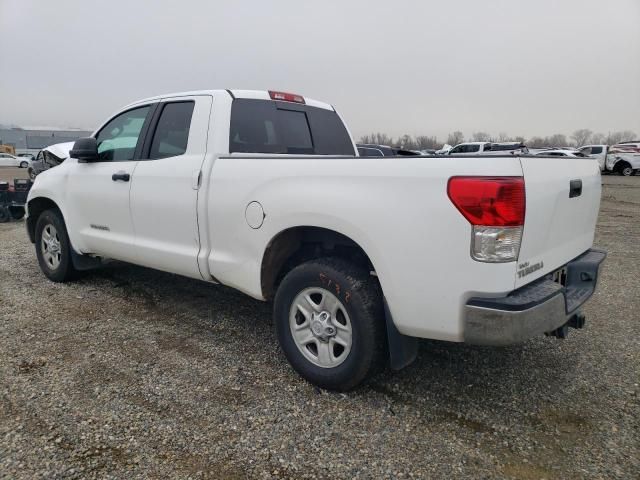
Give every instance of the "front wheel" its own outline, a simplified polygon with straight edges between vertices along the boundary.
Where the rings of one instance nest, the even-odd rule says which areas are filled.
[[[24,161],[21,161],[20,164],[20,168],[27,168],[29,166],[28,162]]]
[[[36,253],[41,270],[49,279],[55,282],[64,282],[73,278],[76,272],[71,259],[71,248],[65,224],[62,216],[58,210],[51,209],[44,212],[38,218],[35,231],[35,243]]]
[[[33,168],[29,168],[28,173],[29,177],[33,182],[37,176],[35,170]]]
[[[280,345],[289,362],[299,374],[312,383],[327,389],[343,391],[350,390],[375,373],[384,362],[386,349],[384,315],[381,291],[377,283],[367,270],[359,268],[342,259],[326,258],[307,262],[295,268],[284,277],[278,289],[274,304],[275,327]]]

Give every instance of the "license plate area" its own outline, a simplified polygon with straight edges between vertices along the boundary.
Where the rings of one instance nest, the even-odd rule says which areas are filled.
[[[567,267],[565,266],[556,270],[550,274],[551,276],[552,281],[559,284],[564,287],[565,285],[566,287],[567,277]]]

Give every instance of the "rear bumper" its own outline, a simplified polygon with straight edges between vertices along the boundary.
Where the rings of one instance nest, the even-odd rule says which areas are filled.
[[[607,255],[604,251],[591,249],[566,264],[567,274],[565,287],[553,281],[550,274],[512,292],[508,296],[500,298],[485,298],[475,297],[470,299],[465,306],[464,323],[464,341],[471,344],[488,345],[507,345],[521,342],[534,336],[553,331],[566,324],[579,313],[579,309],[591,296],[595,290],[600,266]]]

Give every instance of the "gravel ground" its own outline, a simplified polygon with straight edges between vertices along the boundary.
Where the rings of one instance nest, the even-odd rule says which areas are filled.
[[[595,244],[609,251],[597,295],[586,305],[587,327],[563,341],[542,337],[511,348],[488,348],[424,341],[417,362],[399,373],[384,372],[369,385],[347,395],[320,391],[302,380],[291,370],[276,346],[270,307],[228,289],[133,266],[113,264],[65,286],[48,282],[40,272],[22,222],[0,225],[0,475],[4,478],[444,478],[636,478],[640,477],[639,372],[638,330],[640,255],[640,178],[604,177],[603,201]]]

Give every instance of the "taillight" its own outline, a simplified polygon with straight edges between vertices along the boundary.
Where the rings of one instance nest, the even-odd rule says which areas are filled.
[[[273,100],[284,101],[305,104],[305,99],[301,96],[296,94],[274,91],[269,91],[270,98]]]
[[[525,214],[525,192],[524,179],[520,177],[451,177],[448,182],[447,193],[452,202],[472,226],[471,254],[475,260],[487,262],[508,262],[517,260],[522,237]]]

